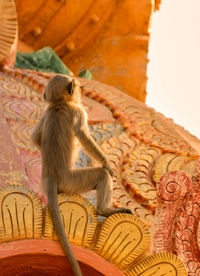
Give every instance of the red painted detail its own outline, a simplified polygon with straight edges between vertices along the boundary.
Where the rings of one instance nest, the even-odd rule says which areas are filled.
[[[73,274],[68,261],[63,252],[59,242],[47,240],[22,240],[6,243],[0,244],[0,276],[15,275],[26,275],[33,276],[37,275],[64,276],[64,275],[73,276]],[[123,276],[124,274],[116,267],[103,258],[92,251],[73,245],[71,245],[74,253],[80,265],[82,272],[84,276],[100,276],[104,275],[109,276]]]

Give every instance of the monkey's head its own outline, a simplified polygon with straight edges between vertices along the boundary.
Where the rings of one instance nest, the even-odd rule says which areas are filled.
[[[52,103],[62,101],[78,101],[80,97],[80,84],[78,81],[71,77],[67,77],[59,75],[55,75],[57,76],[52,77],[49,82],[47,86],[44,94],[44,98],[46,102]]]

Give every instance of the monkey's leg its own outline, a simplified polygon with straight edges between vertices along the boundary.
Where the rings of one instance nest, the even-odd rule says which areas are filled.
[[[65,177],[65,181],[59,184],[58,191],[61,192],[73,193],[77,193],[81,194],[92,190],[95,190],[99,181],[102,175],[102,171],[104,175],[105,170],[101,167],[93,167],[91,168],[71,169],[67,171]]]
[[[93,168],[86,168],[69,170],[66,174],[66,179],[65,183],[61,183],[59,186],[59,192],[76,193],[84,193],[96,189],[97,197],[97,204],[96,208],[99,215],[105,216],[109,216],[115,213],[133,213],[129,209],[123,208],[112,208],[112,195],[113,185],[112,180],[108,171],[108,170],[102,167],[95,167]]]
[[[130,210],[126,208],[113,208],[112,205],[113,205],[112,200],[113,185],[111,177],[108,171],[106,171],[108,170],[103,168],[103,171],[101,177],[98,182],[96,189],[97,193],[97,208],[96,206],[97,212],[98,214],[104,216],[109,216],[115,213],[127,213],[132,214],[131,210]]]

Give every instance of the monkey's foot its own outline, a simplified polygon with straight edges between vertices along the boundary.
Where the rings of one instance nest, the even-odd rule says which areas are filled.
[[[117,211],[118,209],[117,213],[123,213],[132,214],[133,215],[132,211],[130,209],[124,208],[118,208]]]
[[[97,213],[98,215],[107,217],[114,214],[118,213],[122,213],[133,214],[131,210],[126,208],[108,208],[110,209],[100,210],[101,211],[97,210]]]

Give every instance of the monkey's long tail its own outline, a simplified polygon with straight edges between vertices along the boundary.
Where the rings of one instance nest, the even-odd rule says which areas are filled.
[[[59,210],[57,198],[57,186],[55,182],[51,179],[48,179],[47,191],[48,203],[49,208],[59,239],[63,249],[70,263],[75,276],[82,276],[82,274],[78,263],[73,253],[67,237],[65,233],[65,230],[63,225],[62,222]]]

